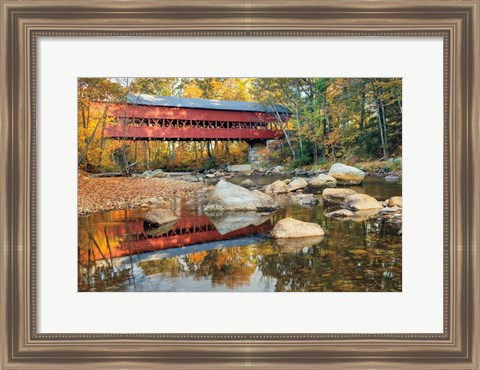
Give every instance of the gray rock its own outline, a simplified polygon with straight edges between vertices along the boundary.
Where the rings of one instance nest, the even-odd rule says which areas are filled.
[[[329,170],[329,175],[333,177],[337,180],[337,185],[354,185],[361,184],[365,177],[365,173],[361,170],[357,168],[339,163],[335,163]]]
[[[399,207],[395,206],[393,207],[386,207],[380,210],[380,213],[394,213],[399,211],[400,209]]]
[[[164,178],[168,176],[164,171],[160,169],[157,169],[151,172],[151,177],[156,178]]]
[[[344,208],[354,211],[358,211],[376,209],[381,209],[384,207],[376,199],[366,194],[353,194],[345,198],[343,205]]]
[[[271,236],[277,239],[282,238],[296,238],[313,237],[317,237],[325,235],[325,232],[319,224],[300,221],[289,217],[282,220],[276,223],[271,233]]]
[[[347,197],[356,193],[354,190],[342,188],[343,189],[335,188],[326,188],[323,192],[323,203],[326,205],[338,205],[343,204],[344,201]]]
[[[256,190],[251,191],[240,186],[221,180],[216,185],[207,205],[203,208],[207,212],[222,212],[227,211],[231,212],[248,211],[273,211],[279,208],[278,203],[271,197]]]
[[[285,182],[278,180],[277,180],[270,185],[271,188],[271,192],[274,194],[280,194],[287,193],[290,191],[286,183],[285,185]]]
[[[308,189],[315,193],[319,193],[321,192],[326,188],[331,188],[336,187],[337,181],[336,179],[331,176],[323,174],[321,174],[318,176],[313,178],[308,181]]]
[[[396,196],[392,197],[387,200],[386,201],[388,207],[402,207],[403,205],[402,196]]]
[[[256,188],[256,186],[254,182],[250,179],[244,179],[240,184],[241,186],[245,188],[250,189]]]
[[[306,188],[308,185],[307,181],[305,179],[301,178],[297,178],[293,180],[288,184],[288,190],[291,192]]]

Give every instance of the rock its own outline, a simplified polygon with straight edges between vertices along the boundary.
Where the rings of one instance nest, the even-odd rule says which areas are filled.
[[[315,223],[304,222],[289,217],[282,220],[276,223],[271,233],[271,236],[277,239],[282,238],[298,238],[313,237],[317,237],[325,235],[324,231],[321,226]]]
[[[336,179],[338,185],[354,185],[361,184],[365,177],[365,173],[361,170],[357,168],[339,163],[335,163],[337,164],[332,165],[330,169],[328,174]]]
[[[318,176],[313,178],[308,181],[308,189],[316,193],[322,192],[325,188],[331,188],[336,187],[337,181],[336,179],[331,176],[323,174],[321,174]]]
[[[216,176],[214,174],[208,173],[210,174],[206,174],[205,177],[208,178],[213,178]]]
[[[401,177],[396,175],[388,175],[383,179],[387,182],[397,182],[401,180]]]
[[[315,174],[317,175],[322,174],[326,174],[328,171],[327,170],[323,168],[318,168],[320,169],[315,170]]]
[[[402,196],[395,196],[390,198],[386,201],[388,207],[402,207]]]
[[[284,171],[286,169],[282,166],[275,166],[277,167],[273,168],[272,172],[275,173],[280,173]]]
[[[386,207],[380,210],[380,213],[394,213],[399,211],[401,209],[397,206],[393,206],[395,207]]]
[[[251,189],[256,187],[255,183],[250,179],[245,179],[239,184],[245,188],[250,189]]]
[[[138,175],[138,177],[147,178],[151,178],[153,173],[152,171],[148,170],[147,170],[142,173],[143,174]]]
[[[295,197],[297,204],[304,207],[311,207],[318,204],[319,202],[317,198],[316,198],[314,194],[296,194]]]
[[[288,185],[289,184],[293,181],[290,179],[286,179],[282,181],[284,182],[284,183]]]
[[[272,217],[274,213],[246,212],[222,212],[220,213],[216,212],[211,214],[207,213],[207,215],[214,225],[218,232],[222,235],[226,234],[230,232],[250,226],[258,226],[262,224]]]
[[[355,211],[366,210],[377,209],[381,209],[384,207],[376,199],[366,194],[352,194],[346,198],[343,204],[344,208]]]
[[[207,212],[221,212],[228,211],[232,212],[245,211],[272,211],[278,209],[279,207],[278,203],[271,197],[256,190],[251,191],[240,186],[221,180],[216,185],[207,205],[203,208]]]
[[[277,180],[270,185],[271,187],[271,192],[275,194],[289,193],[289,188],[286,183],[280,180]]]
[[[344,201],[347,197],[357,193],[353,190],[349,189],[344,189],[328,188],[323,191],[323,203],[326,205],[336,205],[343,204]]]
[[[163,170],[159,169],[157,169],[151,172],[151,177],[158,178],[164,178],[168,176]]]
[[[173,222],[180,218],[174,214],[170,209],[159,208],[159,209],[152,210],[146,213],[144,217],[144,223],[148,225],[159,226]]]
[[[346,209],[341,209],[326,214],[327,217],[342,218],[354,217],[355,216],[354,212],[351,211]]]
[[[288,190],[291,192],[306,188],[308,185],[307,181],[305,179],[301,178],[297,178],[293,180],[288,184]]]

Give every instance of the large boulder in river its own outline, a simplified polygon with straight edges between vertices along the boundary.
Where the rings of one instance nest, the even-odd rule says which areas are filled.
[[[297,179],[293,179],[288,185],[288,190],[291,192],[303,189],[307,187],[308,185],[307,181],[305,179],[301,178],[295,178]]]
[[[325,235],[324,231],[321,226],[315,223],[304,222],[299,220],[294,219],[289,217],[282,220],[276,223],[271,233],[272,237],[277,239],[282,238],[298,238],[313,237],[317,237]]]
[[[251,191],[240,186],[221,180],[216,185],[207,205],[205,206],[204,211],[209,212],[218,212],[261,211],[272,211],[278,209],[279,207],[278,203],[271,197],[256,190]]]
[[[366,194],[352,194],[346,198],[343,204],[344,208],[354,211],[368,210],[381,209],[383,208],[382,204],[372,197]]]
[[[403,202],[402,201],[402,196],[396,196],[389,198],[386,202],[388,207],[402,207]]]
[[[338,185],[354,185],[361,184],[365,177],[365,173],[361,170],[357,168],[339,163],[335,163],[337,164],[332,165],[330,169],[328,174],[336,179]]]
[[[321,192],[326,188],[332,188],[336,187],[337,183],[337,180],[333,177],[328,175],[322,174],[321,174],[318,176],[313,178],[308,181],[308,189],[316,193],[320,193]]]
[[[145,214],[144,219],[144,223],[150,226],[159,226],[171,223],[179,219],[179,217],[174,214],[170,209],[165,209],[160,208],[149,211]]]
[[[347,197],[357,193],[353,190],[344,188],[341,189],[337,188],[328,188],[323,191],[322,196],[323,194],[323,201],[324,205],[339,205],[343,204],[343,203]]]

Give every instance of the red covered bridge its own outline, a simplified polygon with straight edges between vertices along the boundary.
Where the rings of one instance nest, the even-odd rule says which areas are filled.
[[[108,105],[107,116],[115,118],[116,124],[105,126],[104,137],[115,139],[142,140],[242,140],[250,142],[262,142],[283,137],[282,133],[277,124],[281,122],[286,125],[292,113],[280,105],[266,106],[256,103],[173,97],[165,97],[142,94],[138,95],[128,95],[127,103],[94,103],[93,107],[103,112]]]

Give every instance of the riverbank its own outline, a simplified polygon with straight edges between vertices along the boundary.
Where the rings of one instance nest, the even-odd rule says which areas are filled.
[[[189,182],[177,179],[167,178],[128,178],[124,177],[114,178],[90,178],[80,171],[78,174],[78,215],[84,215],[104,211],[118,209],[133,208],[154,203],[164,203],[167,208],[171,201],[179,197],[188,198],[193,197],[195,192],[210,189],[210,186],[203,183],[195,182]]]

